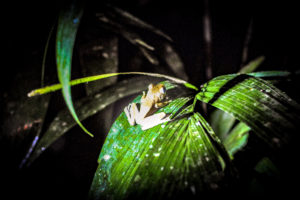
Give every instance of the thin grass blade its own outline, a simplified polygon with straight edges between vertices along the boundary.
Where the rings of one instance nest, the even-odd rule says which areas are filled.
[[[178,78],[166,75],[154,73],[140,72],[120,72],[116,73],[112,73],[97,75],[81,78],[70,81],[69,85],[72,86],[84,83],[86,83],[98,80],[115,76],[124,75],[142,75],[154,77],[158,78],[162,78],[173,81],[177,83],[185,85],[186,87],[194,90],[198,90],[199,89],[195,86],[183,80],[179,79]],[[28,93],[28,96],[31,97],[38,95],[40,95],[56,91],[62,89],[62,84],[53,84],[55,85],[47,86],[42,88],[36,89]]]

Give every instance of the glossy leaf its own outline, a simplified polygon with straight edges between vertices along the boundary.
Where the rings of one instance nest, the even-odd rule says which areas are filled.
[[[99,164],[90,191],[90,199],[110,199],[139,198],[147,199],[158,198],[173,198],[180,194],[185,193],[188,195],[200,195],[204,191],[210,191],[218,188],[221,180],[224,176],[226,165],[228,162],[228,158],[227,154],[222,146],[207,123],[199,113],[193,113],[193,96],[187,94],[183,95],[183,91],[171,84],[167,88],[168,96],[173,99],[171,103],[157,112],[166,112],[171,115],[172,121],[159,125],[142,132],[140,125],[130,126],[124,113],[120,115],[112,126],[101,151],[98,162]],[[139,102],[141,95],[133,101]]]
[[[224,144],[230,155],[233,156],[233,154],[246,145],[248,136],[247,133],[250,129],[249,127],[242,123],[238,123],[235,127],[233,127],[236,121],[236,118],[231,114],[223,111],[219,109],[217,109],[211,114],[210,119],[211,125],[217,135],[221,140]],[[239,73],[249,73],[255,71],[261,64],[264,60],[264,56],[261,56],[251,61],[240,70]],[[259,76],[264,77],[264,73],[260,73]],[[253,73],[254,77],[257,73]]]
[[[71,74],[72,59],[73,49],[75,41],[76,35],[79,25],[80,20],[83,13],[82,5],[80,5],[77,1],[69,5],[67,9],[61,11],[58,21],[57,33],[56,38],[56,59],[57,67],[59,82],[61,83],[63,96],[69,110],[72,116],[77,123],[88,135],[93,136],[82,124],[78,118],[74,108],[72,99],[70,86]]]
[[[146,88],[149,83],[150,85],[151,80],[146,79],[140,77],[138,78],[134,78],[122,81],[94,95],[89,96],[76,101],[75,105],[75,109],[77,110],[79,120],[83,120],[95,114],[104,109],[109,105],[124,97],[137,93]],[[38,142],[32,154],[28,159],[27,165],[29,165],[34,161],[51,145],[73,127],[77,124],[73,119],[66,108],[60,111],[52,122],[49,127]],[[114,90],[114,93],[110,92]]]
[[[249,135],[250,134],[248,134],[251,129],[245,124],[241,122],[237,124],[224,140],[223,143],[230,156],[233,158],[233,156],[236,152],[240,150],[245,146],[246,146]]]
[[[262,80],[262,79],[247,75],[238,75],[232,74],[217,77],[202,86],[201,91],[197,95],[197,99],[209,103],[218,108],[229,113],[233,114],[236,118],[245,123],[260,137],[271,146],[276,147],[286,144],[291,137],[295,130],[295,125],[299,120],[299,105],[285,94],[281,91],[266,81]]]

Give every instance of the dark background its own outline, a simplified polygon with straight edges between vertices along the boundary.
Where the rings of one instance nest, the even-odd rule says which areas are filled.
[[[259,70],[283,70],[294,71],[299,70],[298,58],[299,46],[297,30],[299,24],[296,4],[285,1],[220,1],[214,0],[209,2],[212,25],[213,76],[236,72],[240,69],[243,46],[250,20],[253,20],[253,31],[249,46],[248,61],[262,55],[267,58]],[[23,155],[19,148],[10,148],[18,145],[15,138],[7,140],[1,149],[1,154],[5,155],[1,162],[2,167],[1,172],[5,186],[1,195],[8,195],[12,198],[18,197],[27,198],[67,198],[84,199],[88,190],[97,166],[96,160],[105,136],[105,130],[99,130],[102,122],[94,123],[98,116],[104,114],[105,110],[97,115],[86,120],[84,124],[97,136],[92,139],[83,134],[80,128],[76,127],[58,141],[50,148],[29,168],[19,170],[18,166]],[[44,48],[48,34],[56,18],[62,1],[7,1],[1,6],[3,11],[2,24],[2,47],[4,51],[1,70],[1,111],[5,110],[9,105],[9,99],[26,97],[27,92],[39,86],[41,66]],[[143,0],[121,1],[122,0],[108,1],[113,5],[118,6],[160,29],[173,38],[175,46],[185,65],[187,74],[190,82],[199,85],[205,81],[205,51],[203,37],[203,25],[202,18],[204,9],[202,1]],[[55,93],[50,102],[50,108],[54,113],[65,106],[59,93]],[[101,7],[101,2],[87,1],[86,6],[85,19],[89,19],[89,15],[93,16],[92,12]],[[53,38],[48,61],[48,73],[56,73],[54,55],[54,42]],[[289,183],[292,172],[288,172],[283,184]],[[288,184],[283,191],[294,192],[292,185]],[[278,189],[280,187],[271,185],[267,192]],[[297,85],[293,85],[288,89],[292,90],[299,89]],[[86,26],[93,25],[88,21],[82,21]],[[130,46],[123,40],[123,49]],[[55,84],[58,80],[54,78],[48,81]],[[1,123],[6,118],[5,114],[1,114]],[[74,75],[80,77],[80,73],[74,70]],[[127,72],[126,65],[122,65],[122,70]],[[297,99],[299,94],[290,94]],[[122,56],[126,57],[126,51],[122,51]],[[285,167],[292,171],[297,169]],[[115,111],[117,117],[119,111]],[[32,88],[32,84],[37,86]]]

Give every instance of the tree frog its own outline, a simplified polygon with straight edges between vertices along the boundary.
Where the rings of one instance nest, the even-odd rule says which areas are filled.
[[[170,120],[169,115],[168,118],[166,113],[162,112],[155,114],[154,113],[160,108],[168,104],[171,101],[165,101],[166,97],[166,89],[164,85],[163,84],[159,84],[155,85],[151,84],[148,87],[147,95],[144,91],[141,99],[140,104],[140,108],[139,110],[136,103],[129,104],[126,108],[125,106],[124,111],[128,119],[129,124],[133,126],[137,124],[141,125],[142,130],[146,130],[155,126],[162,123],[166,122]]]

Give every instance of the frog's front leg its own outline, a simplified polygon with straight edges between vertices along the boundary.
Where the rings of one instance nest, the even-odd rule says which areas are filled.
[[[129,104],[126,108],[125,106],[124,111],[127,117],[129,124],[132,126],[136,125],[136,121],[137,117],[139,114],[139,113],[136,103],[131,103],[133,104]]]
[[[169,115],[168,118],[166,114],[167,113],[161,112],[160,113],[154,114],[150,116],[145,118],[139,123],[141,126],[142,130],[146,130],[155,126],[161,124],[165,122],[170,121]]]
[[[161,108],[165,106],[171,102],[172,101],[166,101],[164,102],[159,102],[155,103],[154,107],[157,108]]]

